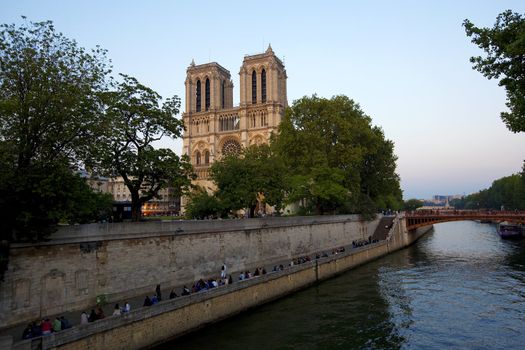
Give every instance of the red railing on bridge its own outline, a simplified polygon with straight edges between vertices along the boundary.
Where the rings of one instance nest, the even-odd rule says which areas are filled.
[[[509,211],[487,210],[417,210],[404,213],[407,227],[408,230],[413,230],[417,228],[443,222],[471,220],[478,220],[496,222],[501,222],[506,221],[516,223],[525,224],[525,211]]]

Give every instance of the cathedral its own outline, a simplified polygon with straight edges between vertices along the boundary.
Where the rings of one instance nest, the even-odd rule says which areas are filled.
[[[240,70],[240,105],[233,107],[233,84],[229,71],[215,62],[197,65],[193,61],[188,68],[185,83],[186,106],[183,116],[185,131],[183,138],[183,154],[189,155],[198,179],[193,183],[210,191],[216,188],[208,175],[209,166],[224,155],[239,152],[242,148],[255,144],[268,143],[271,133],[276,132],[287,105],[286,71],[283,62],[277,57],[270,46],[264,53],[245,56]]]

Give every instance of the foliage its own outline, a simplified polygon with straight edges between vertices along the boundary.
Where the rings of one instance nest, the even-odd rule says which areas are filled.
[[[40,164],[30,166],[25,175],[17,178],[1,176],[3,181],[0,187],[0,206],[3,210],[3,218],[0,224],[1,232],[11,234],[1,238],[9,240],[43,240],[47,234],[52,232],[58,223],[86,223],[96,220],[105,220],[111,215],[112,199],[110,195],[93,192],[84,179],[74,173],[64,164]]]
[[[186,216],[191,219],[203,219],[209,217],[214,217],[212,218],[221,217],[223,209],[218,199],[213,195],[207,193],[205,189],[201,188],[197,188],[189,194],[188,198],[188,202],[186,206]]]
[[[131,194],[132,204],[132,221],[140,221],[142,204],[153,198],[159,198],[159,192],[163,187],[171,186],[175,188],[178,195],[189,189],[193,173],[192,167],[187,156],[180,157],[169,149],[154,149],[153,144],[165,136],[174,138],[181,136],[183,129],[183,122],[175,117],[179,112],[180,100],[177,96],[166,100],[161,106],[161,97],[156,92],[140,83],[134,78],[121,74],[122,79],[115,90],[105,93],[104,98],[106,108],[104,133],[100,137],[100,141],[92,145],[92,153],[96,155],[88,165],[100,173],[110,176],[118,175],[122,177]]]
[[[258,201],[274,206],[278,212],[282,206],[286,189],[286,181],[284,171],[284,164],[272,151],[268,145],[254,145],[247,148],[243,149],[240,155],[228,155],[213,164],[210,169],[210,175],[217,187],[216,195],[221,204],[226,210],[233,211],[244,209],[249,209],[252,217]]]
[[[381,129],[371,125],[371,118],[366,115],[354,101],[345,96],[337,96],[330,99],[320,98],[314,95],[297,100],[287,111],[279,127],[279,135],[274,137],[272,146],[278,156],[282,158],[290,180],[289,202],[300,201],[304,207],[311,207],[316,214],[328,212],[338,213],[359,212],[366,213],[375,212],[377,208],[386,209],[388,204],[392,210],[400,207],[402,194],[399,185],[399,178],[395,171],[396,158],[393,152],[393,143],[385,138]]]
[[[498,210],[502,208],[506,210],[525,210],[525,182],[523,176],[519,174],[516,174],[501,178],[493,182],[490,188],[482,190],[480,192],[469,195],[460,200],[455,200],[450,203],[457,209],[491,209]]]
[[[468,20],[463,22],[467,36],[472,38],[472,42],[486,53],[486,57],[477,56],[470,59],[474,65],[473,67],[489,79],[500,79],[499,85],[505,87],[507,98],[506,104],[510,111],[501,113],[501,117],[509,129],[514,132],[525,132],[525,18],[520,14],[507,10],[497,16],[496,22],[493,28],[478,28]]]
[[[423,206],[424,204],[424,202],[420,200],[416,199],[410,199],[406,201],[405,200],[403,207],[404,210],[411,211],[415,210],[418,208]]]
[[[96,218],[106,204],[104,199],[90,191],[83,180],[76,175],[74,169],[87,157],[85,145],[94,142],[103,115],[101,107],[100,92],[106,88],[106,76],[110,72],[104,50],[98,48],[88,53],[75,42],[56,32],[51,21],[25,24],[19,27],[5,24],[0,26],[0,206],[2,239],[41,239],[50,232],[58,221],[65,220],[69,222],[86,221]]]

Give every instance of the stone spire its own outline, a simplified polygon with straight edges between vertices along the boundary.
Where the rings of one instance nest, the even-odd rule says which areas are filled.
[[[195,66],[195,62],[193,58],[190,64],[190,67],[194,67]]]
[[[271,44],[269,44],[267,49],[266,52],[266,53],[270,53],[272,54],[274,53],[272,49]]]

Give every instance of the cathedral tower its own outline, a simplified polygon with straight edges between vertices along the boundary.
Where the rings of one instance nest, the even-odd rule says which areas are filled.
[[[268,143],[271,133],[276,132],[287,105],[286,86],[286,71],[283,63],[274,53],[270,45],[264,53],[245,56],[240,71],[240,106],[233,107],[233,84],[231,80],[230,72],[215,62],[197,65],[193,61],[187,69],[186,88],[186,106],[183,118],[186,129],[183,138],[183,153],[189,155],[198,178],[194,183],[210,191],[216,188],[208,175],[208,170],[211,164],[225,154],[239,152],[242,148],[255,144]]]

